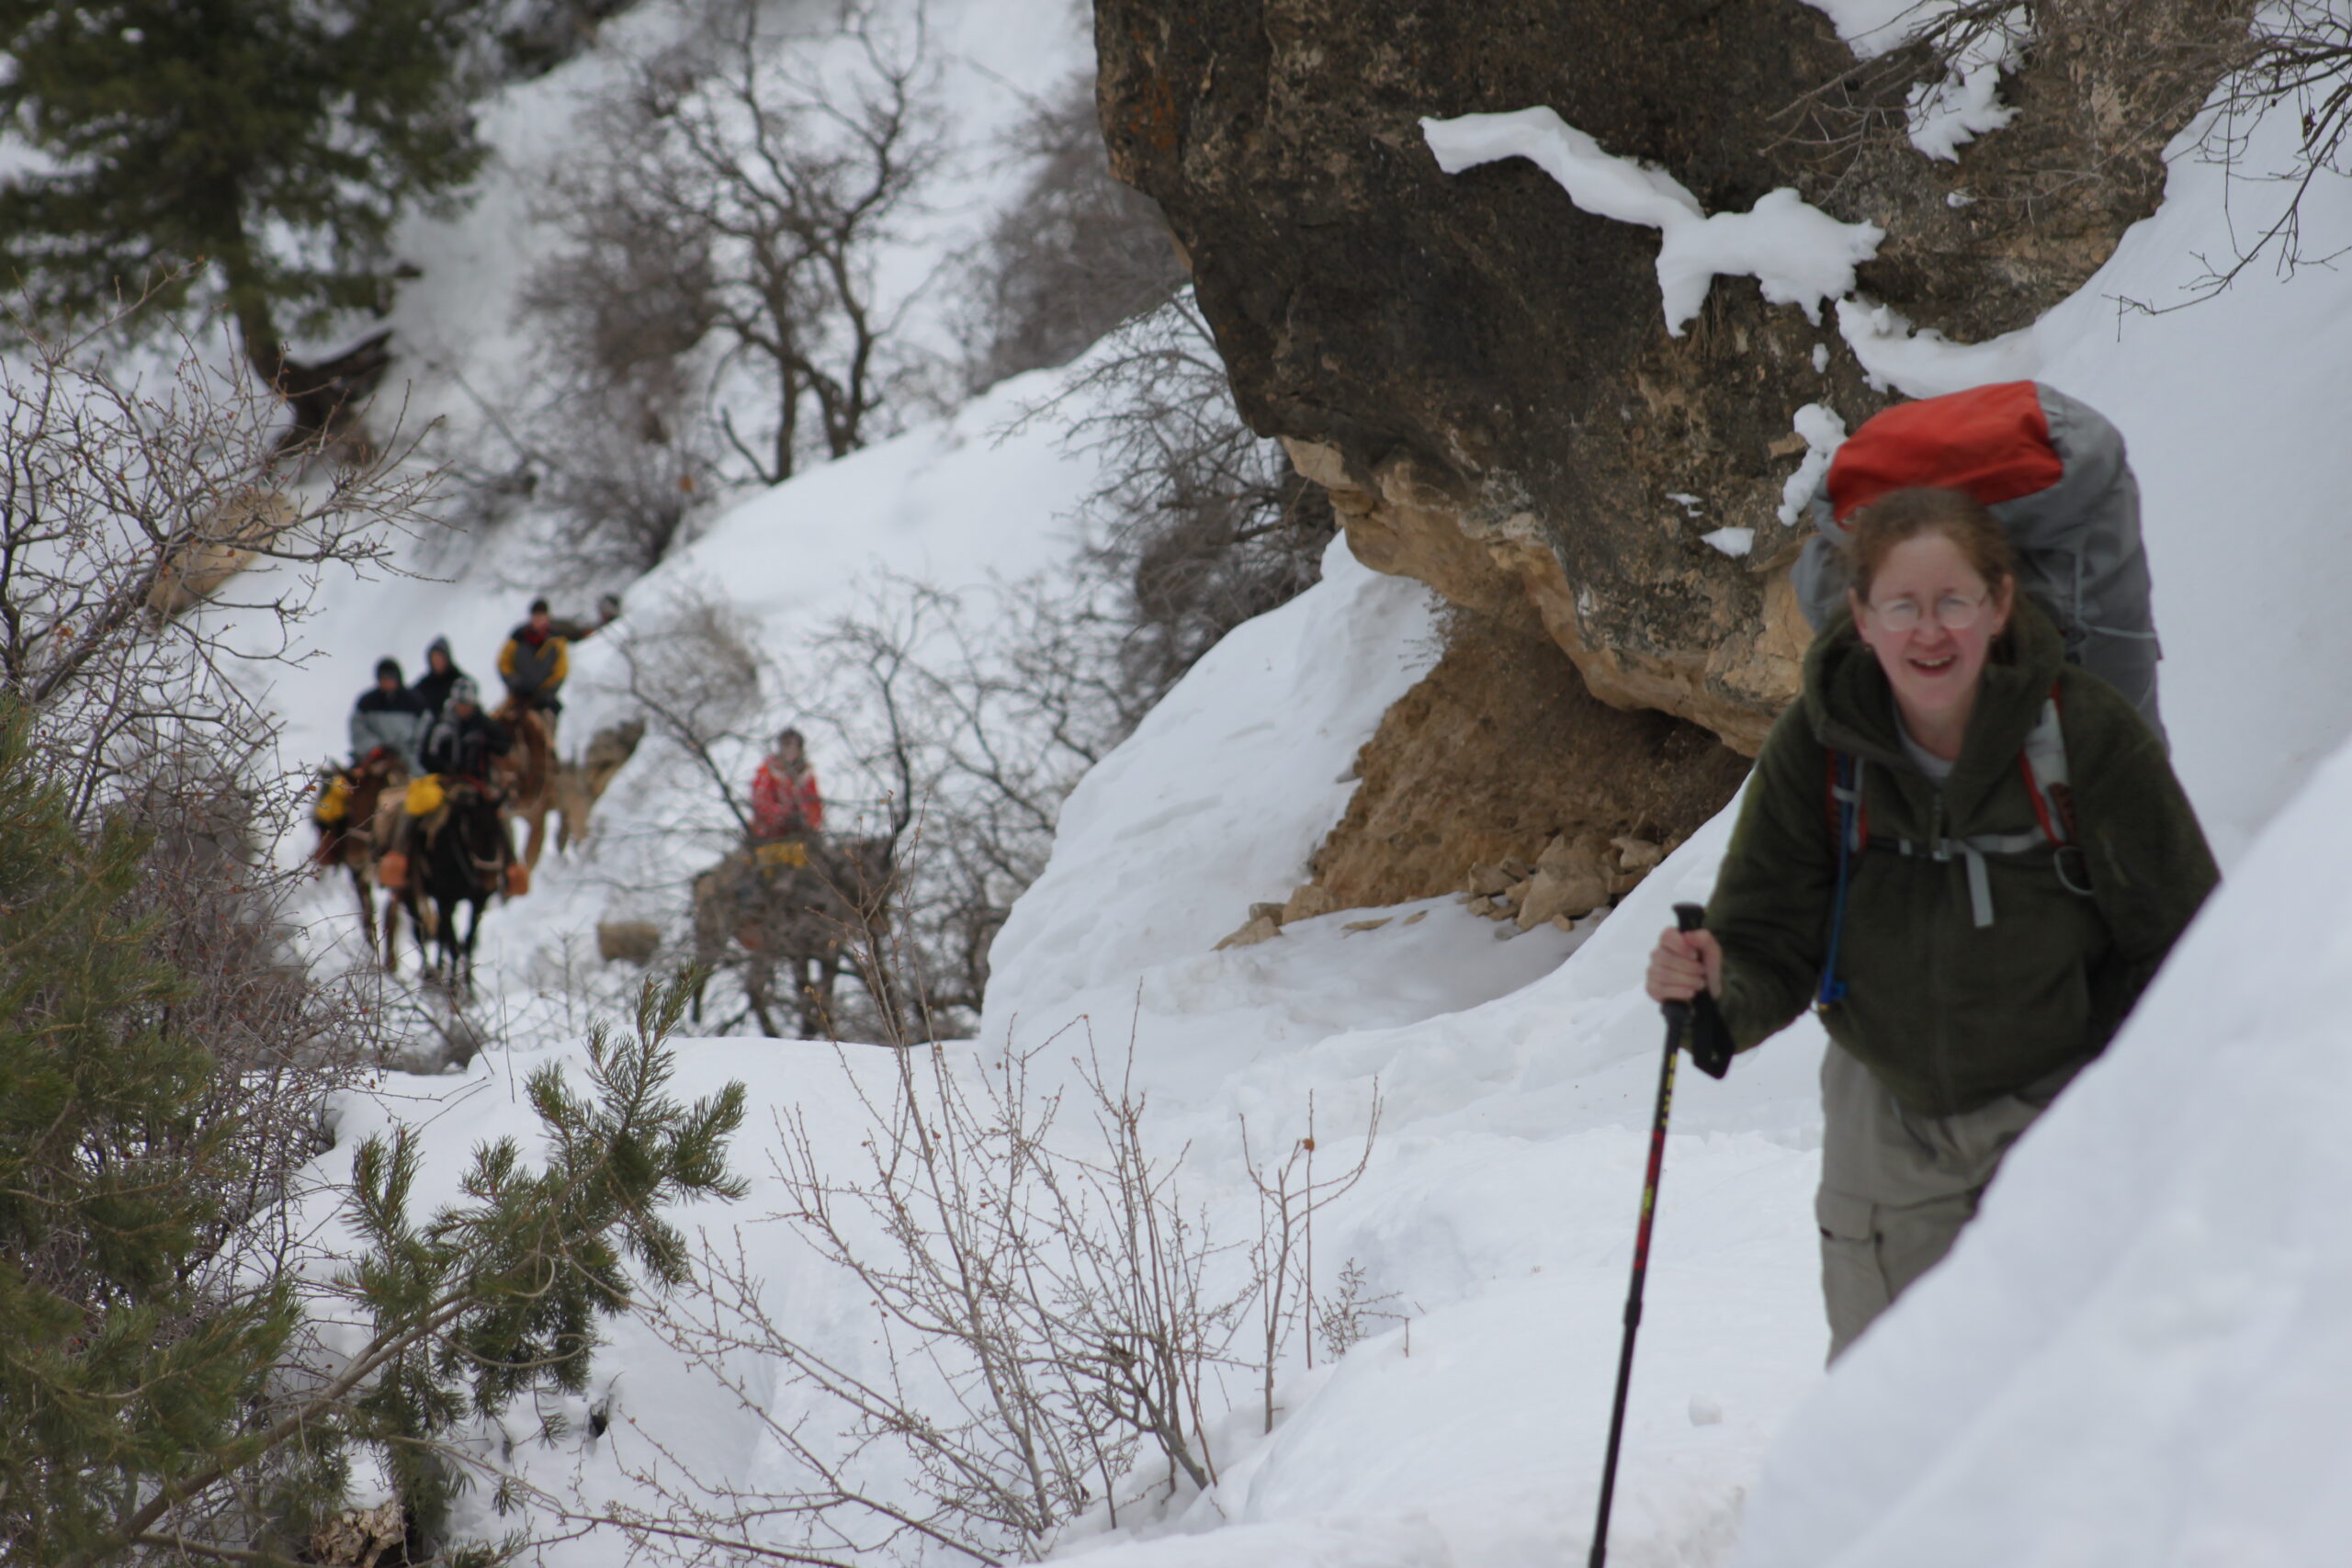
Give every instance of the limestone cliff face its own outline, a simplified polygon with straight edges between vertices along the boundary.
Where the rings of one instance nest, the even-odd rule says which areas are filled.
[[[1818,400],[1855,423],[1883,403],[1833,326],[1765,302],[1752,280],[1721,278],[1686,337],[1667,334],[1653,269],[1656,232],[1581,213],[1548,177],[1521,160],[1444,175],[1423,143],[1419,118],[1549,105],[1611,152],[1656,161],[1714,211],[1743,210],[1788,185],[1838,219],[1877,222],[1889,235],[1860,287],[1921,325],[1972,342],[2021,326],[2081,284],[2161,195],[2161,150],[2203,96],[2211,52],[2189,47],[2247,9],[2244,0],[2041,0],[2033,51],[2003,92],[2018,118],[1950,164],[1929,162],[1903,140],[1903,104],[1923,51],[1861,67],[1819,13],[1795,0],[1096,0],[1102,112],[1116,171],[1159,201],[1184,249],[1246,417],[1329,491],[1362,559],[1428,581],[1454,604],[1509,626],[1532,615],[1603,702],[1680,715],[1750,753],[1793,688],[1804,637],[1782,581],[1797,535],[1776,521],[1781,488],[1803,453],[1791,415]],[[1754,552],[1734,559],[1700,542],[1724,524],[1755,528]]]

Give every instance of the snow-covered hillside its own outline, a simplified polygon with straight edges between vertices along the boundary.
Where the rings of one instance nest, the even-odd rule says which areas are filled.
[[[2352,491],[2352,276],[2251,276],[2195,309],[2146,318],[2117,301],[2171,302],[2278,192],[2183,157],[2163,209],[2004,357],[2108,412],[2127,434],[2144,493],[2175,758],[2231,878],[2122,1038],[2025,1141],[1961,1247],[1825,1379],[1814,1221],[1819,1032],[1804,1022],[1714,1083],[1687,1076],[1677,1100],[1611,1551],[1622,1564],[2334,1562],[2343,1529],[2332,1411],[2352,1393],[2337,1305],[2352,1234],[2333,1213],[2346,1084],[2331,1026],[2352,804],[2352,569],[2339,499]],[[1227,1422],[1218,1485],[1146,1524],[1071,1540],[1069,1551],[1141,1563],[1396,1568],[1556,1563],[1587,1551],[1660,1033],[1639,974],[1671,901],[1705,896],[1727,825],[1694,837],[1590,936],[1501,931],[1445,901],[1312,919],[1259,946],[1211,952],[1253,900],[1283,897],[1344,804],[1352,753],[1434,653],[1422,590],[1368,573],[1339,547],[1317,589],[1227,637],[1069,802],[1053,861],[1002,934],[975,1069],[1003,1049],[1035,1050],[1045,1089],[1065,1080],[1073,1021],[1114,1052],[1132,1035],[1151,1141],[1218,1235],[1254,1235],[1256,1205],[1242,1147],[1284,1147],[1306,1127],[1351,1159],[1377,1093],[1385,1106],[1364,1181],[1322,1220],[1320,1284],[1351,1260],[1400,1319],[1311,1373],[1294,1346],[1271,1437]],[[1089,473],[1041,428],[1000,445],[990,434],[1040,382],[797,480],[728,517],[631,598],[638,615],[679,583],[714,585],[782,646],[884,568],[964,584],[1043,562]],[[761,1217],[786,1201],[770,1168],[775,1114],[797,1111],[845,1156],[879,1058],[808,1044],[684,1043],[682,1089],[744,1080],[755,1105],[737,1161],[756,1182],[745,1203],[688,1217],[750,1247],[779,1313],[846,1358],[876,1355],[861,1292]],[[707,1484],[772,1485],[784,1463],[749,1412],[639,1324],[620,1325],[599,1367],[620,1418],[602,1436],[537,1447],[518,1417],[515,1470],[587,1513],[649,1496],[634,1473],[661,1445]],[[634,767],[610,799],[611,849],[550,868],[538,893],[497,915],[488,958],[520,992],[614,896],[707,852],[667,843],[686,785]],[[334,658],[280,688],[288,715],[321,750],[374,655],[472,617],[460,660],[482,666],[508,591],[470,574],[462,585],[355,586],[336,601]],[[449,1181],[471,1145],[527,1123],[515,1087],[538,1062],[579,1057],[543,1034],[440,1079],[396,1078],[344,1108],[331,1173],[362,1132],[394,1119],[424,1127],[428,1179]],[[2322,181],[2304,209],[2314,254],[2352,238],[2352,188]],[[625,1543],[603,1531],[544,1548],[550,1564],[619,1562]],[[785,1381],[745,1370],[775,1420],[811,1412]],[[1018,31],[974,0],[967,32]]]

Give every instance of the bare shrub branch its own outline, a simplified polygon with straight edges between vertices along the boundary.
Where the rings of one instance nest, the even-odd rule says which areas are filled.
[[[243,693],[235,676],[252,664],[300,657],[294,629],[308,616],[317,576],[326,570],[392,573],[394,540],[432,525],[425,509],[437,476],[413,466],[399,441],[306,480],[278,446],[285,414],[275,394],[235,364],[213,365],[192,339],[180,339],[178,358],[159,380],[126,380],[95,352],[96,335],[67,343],[18,320],[25,353],[0,362],[0,684],[32,709],[41,733],[63,744],[79,771],[74,792],[85,811],[138,772],[144,759],[184,747],[198,731],[258,749],[277,733],[276,719]]]
[[[1098,569],[1118,594],[1117,618],[1126,625],[1118,656],[1126,707],[1146,711],[1215,643],[1239,623],[1278,606],[1318,580],[1321,552],[1337,530],[1326,492],[1295,474],[1277,443],[1258,437],[1242,423],[1209,327],[1188,293],[1116,332],[1058,397],[1031,412],[1073,413],[1069,441],[1097,457],[1104,479],[1080,508]]]
[[[1307,1364],[1311,1369],[1316,1343],[1336,1344],[1342,1354],[1364,1309],[1360,1274],[1340,1299],[1343,1326],[1335,1337],[1328,1324],[1317,1325],[1314,1264],[1314,1220],[1317,1213],[1351,1190],[1366,1174],[1384,1105],[1375,1081],[1362,1152],[1354,1164],[1318,1180],[1314,1169],[1317,1149],[1314,1097],[1310,1092],[1306,1132],[1276,1165],[1261,1164],[1250,1145],[1246,1118],[1242,1124],[1244,1162],[1259,1201],[1260,1234],[1251,1255],[1262,1344],[1261,1362],[1263,1429],[1270,1434],[1276,1419],[1275,1380],[1283,1347],[1297,1327],[1306,1329]]]
[[[2199,158],[2225,168],[2230,182],[2283,188],[2277,212],[2243,233],[2232,210],[2232,252],[2224,256],[2197,256],[2205,271],[2183,288],[2183,299],[2162,304],[2119,297],[2118,308],[2141,314],[2160,315],[2201,302],[2229,288],[2258,261],[2267,257],[2274,276],[2287,280],[2304,267],[2332,268],[2352,243],[2319,250],[2308,247],[2304,224],[2306,197],[2322,178],[2352,176],[2352,13],[2329,0],[2282,0],[2258,9],[2251,28],[2213,47],[2221,85],[2208,105],[2210,118],[2197,144]],[[2283,164],[2267,167],[2255,166],[2256,127],[2278,113],[2292,114],[2299,135]]]
[[[1023,371],[1067,364],[1114,327],[1157,310],[1185,283],[1184,265],[1154,202],[1111,175],[1091,75],[1077,78],[1024,126],[1016,148],[1037,164],[1022,197],[993,223],[976,257],[963,326],[967,384],[976,391]]]
[[[1182,1156],[1159,1160],[1142,1144],[1148,1107],[1125,1064],[1103,1062],[1088,1038],[1077,1061],[1079,1125],[1066,1125],[1064,1091],[1033,1080],[1035,1059],[1060,1038],[1026,1053],[1007,1049],[977,1067],[936,1046],[897,1051],[883,1088],[852,1075],[867,1128],[856,1169],[829,1163],[804,1117],[782,1122],[778,1173],[794,1207],[775,1218],[790,1225],[874,1303],[880,1354],[849,1362],[775,1317],[741,1247],[704,1257],[705,1293],[659,1314],[662,1335],[702,1371],[729,1386],[807,1479],[801,1489],[760,1495],[696,1486],[673,1463],[637,1473],[673,1510],[662,1527],[714,1544],[760,1539],[831,1559],[871,1556],[921,1540],[987,1563],[1041,1556],[1065,1524],[1102,1500],[1116,1514],[1157,1487],[1213,1485],[1217,1465],[1206,1437],[1216,1369],[1241,1366],[1232,1346],[1257,1284],[1246,1271],[1217,1267],[1235,1249],[1215,1241],[1174,1186]],[[746,1369],[775,1366],[831,1415],[783,1419]],[[911,1497],[883,1490],[890,1453],[911,1466]],[[642,1513],[612,1520],[635,1534],[655,1522]],[[1154,1483],[1145,1455],[1167,1475]]]

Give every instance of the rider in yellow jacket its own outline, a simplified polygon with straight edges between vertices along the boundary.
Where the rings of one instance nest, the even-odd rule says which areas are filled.
[[[533,601],[527,620],[514,627],[498,655],[497,668],[516,710],[539,709],[550,732],[562,707],[557,694],[568,673],[568,641],[554,630],[547,601],[543,598]]]

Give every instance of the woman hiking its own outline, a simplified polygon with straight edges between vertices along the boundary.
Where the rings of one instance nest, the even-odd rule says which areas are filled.
[[[1855,515],[1847,542],[1848,610],[1826,626],[1806,655],[1803,694],[1764,743],[1701,931],[1664,933],[1651,958],[1646,989],[1660,1002],[1712,993],[1737,1049],[1752,1048],[1815,1004],[1831,1037],[1822,1073],[1826,1134],[1817,1212],[1833,1360],[1906,1287],[1945,1255],[2014,1142],[2112,1036],[2218,877],[2200,829],[2154,729],[2112,687],[2064,661],[2061,636],[2044,613],[2018,592],[2011,546],[1996,520],[1964,492],[1915,489],[1892,492]]]

